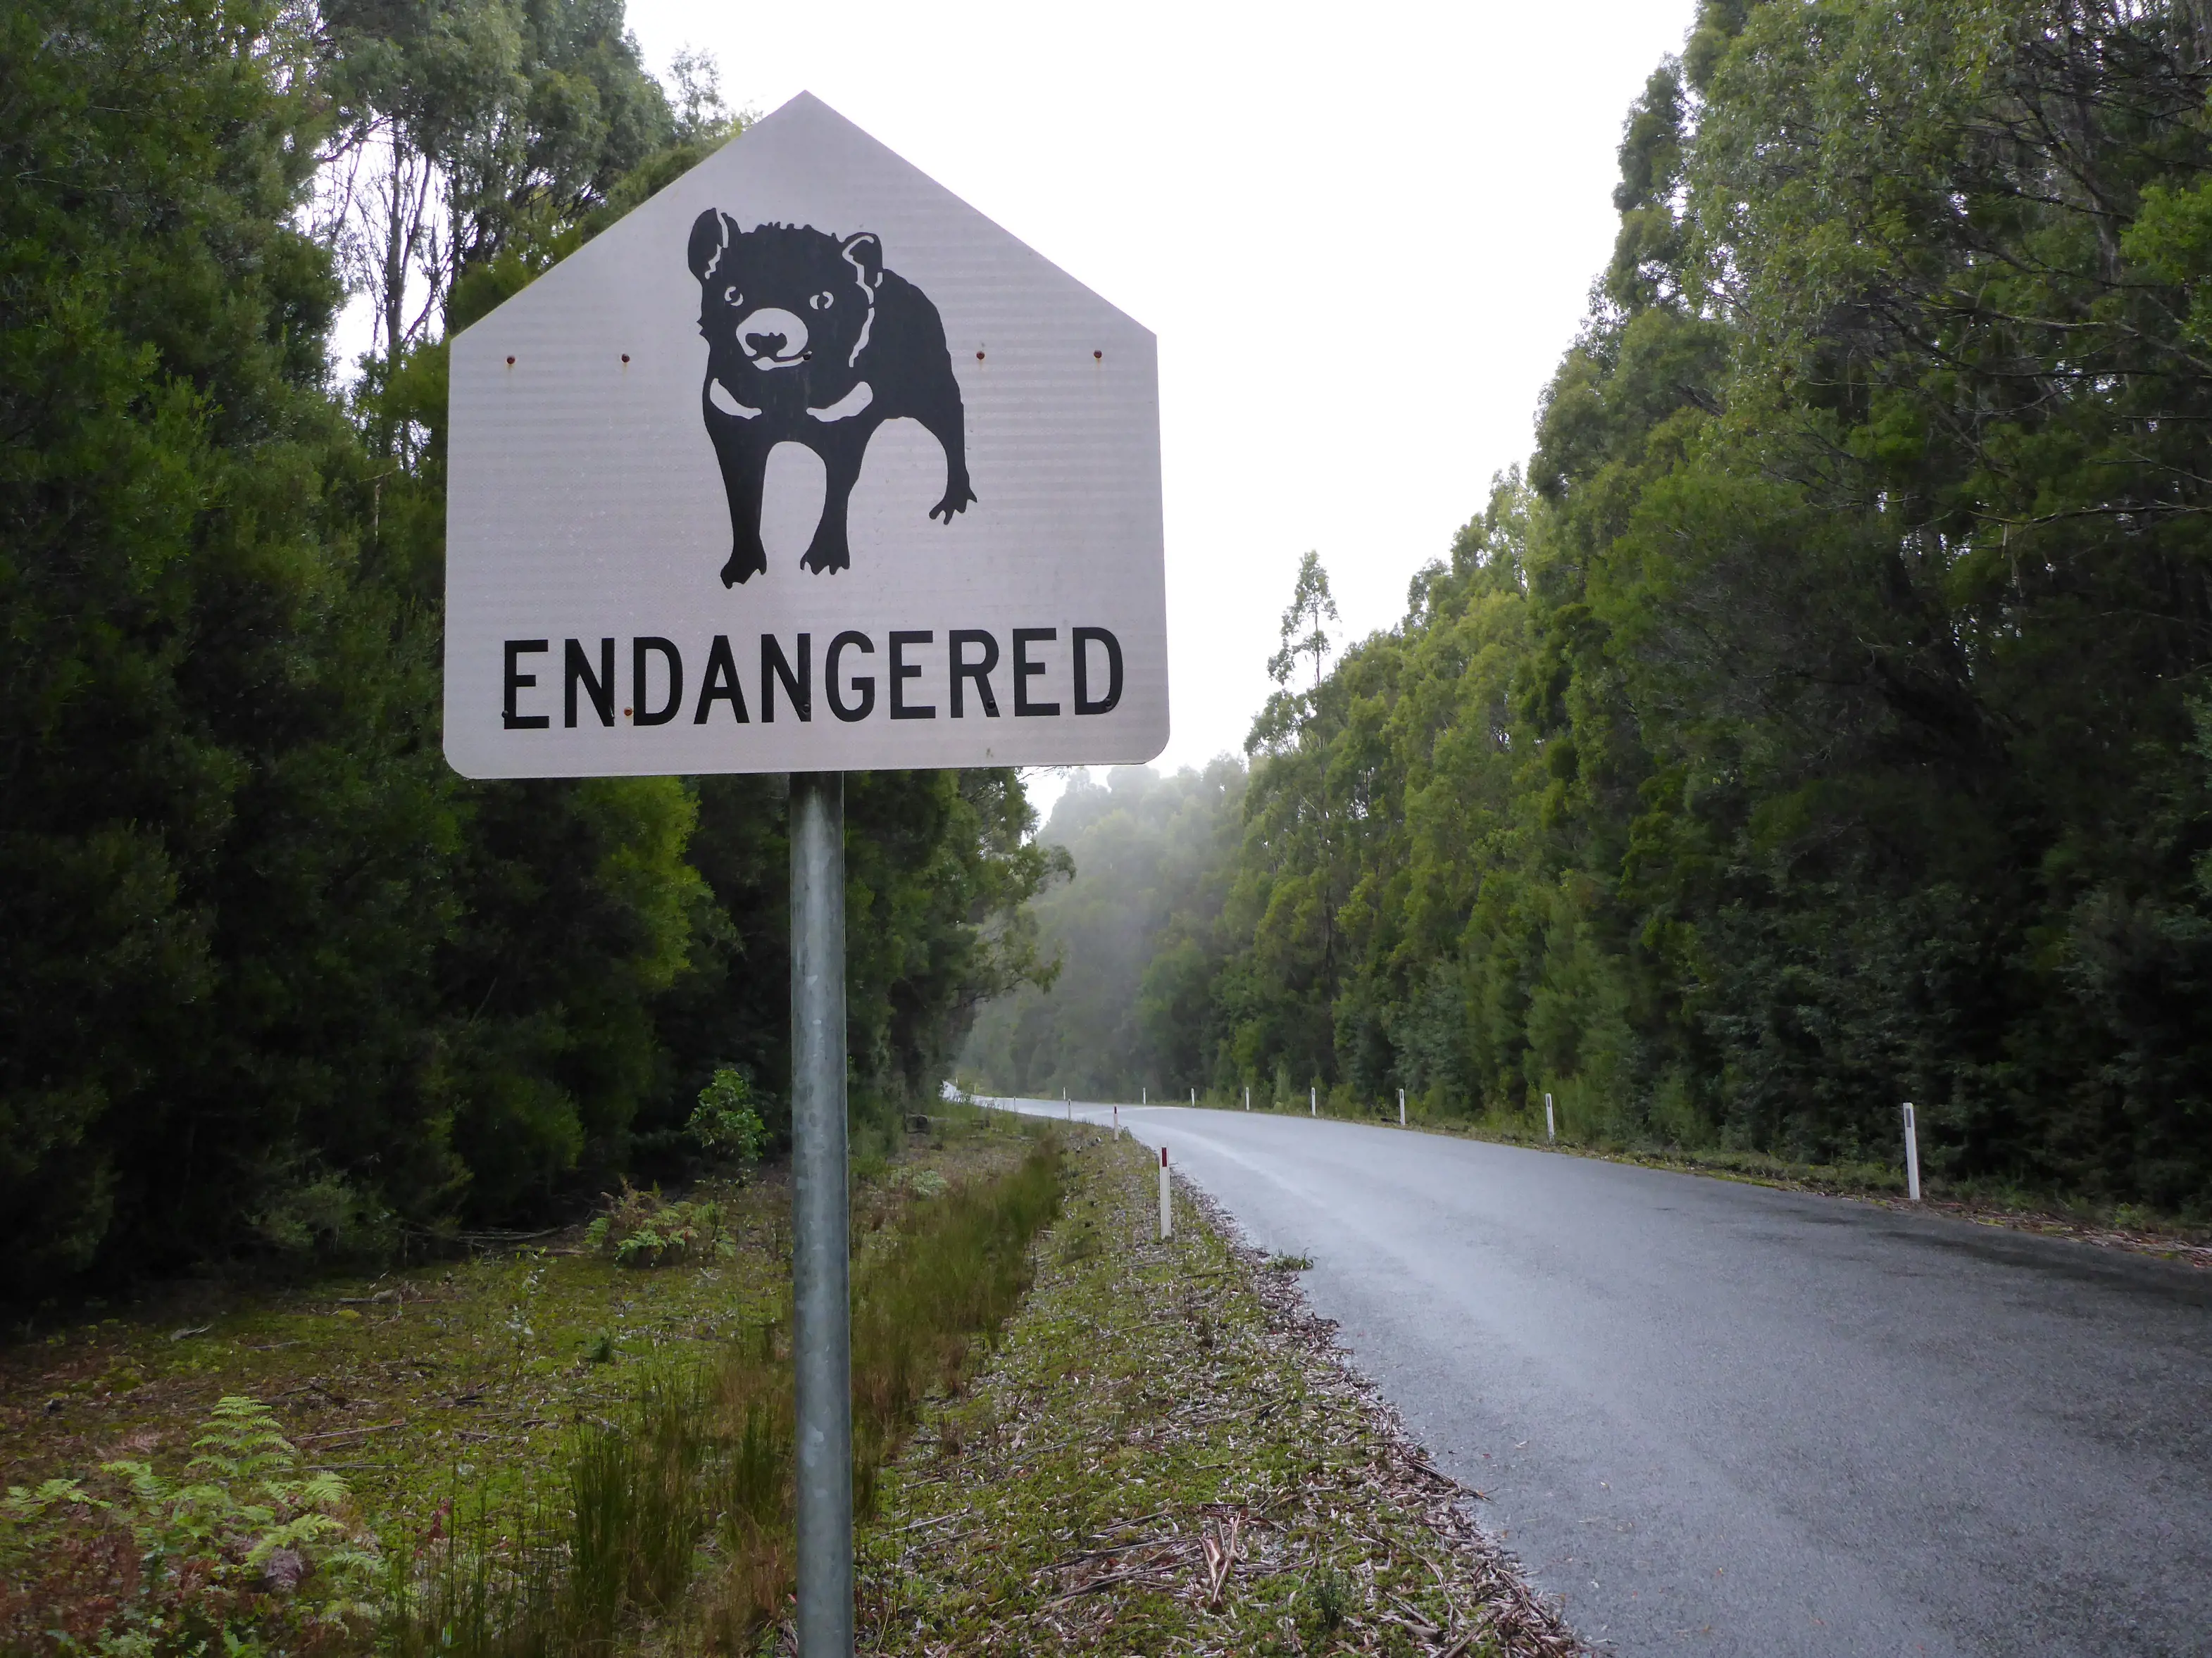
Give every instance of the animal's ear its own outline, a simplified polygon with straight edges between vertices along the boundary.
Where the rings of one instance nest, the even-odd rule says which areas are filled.
[[[694,222],[690,236],[688,254],[690,267],[695,276],[703,282],[712,275],[721,255],[737,233],[736,224],[726,216],[711,209],[702,212]]]
[[[872,289],[879,287],[883,273],[883,254],[879,238],[872,232],[860,232],[848,238],[842,246],[842,256],[857,270],[865,286]]]

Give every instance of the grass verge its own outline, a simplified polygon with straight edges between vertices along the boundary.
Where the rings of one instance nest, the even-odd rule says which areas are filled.
[[[1468,1517],[1468,1494],[1424,1461],[1373,1393],[1342,1364],[1328,1326],[1305,1311],[1290,1260],[1272,1264],[1237,1245],[1186,1188],[1173,1241],[1158,1241],[1156,1164],[1134,1145],[1084,1134],[1072,1153],[1067,1208],[1049,1236],[1030,1300],[1007,1326],[994,1363],[965,1394],[932,1404],[910,1455],[883,1476],[883,1521],[861,1535],[863,1649],[923,1658],[974,1654],[1391,1655],[1559,1655],[1577,1650],[1571,1637]]]
[[[792,1523],[795,1433],[785,1316],[713,1360],[649,1375],[631,1407],[618,1421],[586,1425],[574,1440],[562,1488],[507,1510],[485,1509],[396,1573],[383,1624],[385,1647],[398,1658],[557,1658],[636,1649],[672,1653],[744,1653],[774,1645],[793,1584]],[[852,1339],[855,1508],[863,1523],[874,1514],[879,1471],[902,1448],[925,1394],[961,1391],[975,1351],[987,1345],[1029,1285],[1032,1241],[1059,1210],[1063,1186],[1060,1145],[1048,1132],[1014,1168],[926,1199],[855,1260]]]
[[[662,1657],[788,1650],[792,1442],[786,1196],[767,1182],[714,1195],[720,1213],[673,1266],[622,1270],[572,1236],[420,1277],[194,1303],[184,1325],[173,1303],[0,1353],[0,1451],[23,1498],[0,1518],[0,1654],[173,1654]],[[1302,1305],[1292,1259],[1267,1262],[1238,1247],[1186,1191],[1176,1240],[1157,1241],[1154,1166],[1133,1145],[1001,1117],[985,1128],[945,1124],[855,1193],[854,1349],[863,1646],[869,1653],[1569,1654],[1573,1641],[1471,1523],[1461,1490],[1425,1462]]]
[[[0,1351],[0,1453],[11,1496],[0,1509],[0,1653],[411,1652],[530,1654],[750,1650],[782,1614],[789,1576],[788,1193],[773,1180],[702,1196],[681,1211],[698,1236],[656,1270],[625,1269],[589,1247],[584,1230],[425,1273],[273,1295],[203,1289]],[[860,1489],[901,1448],[923,1394],[957,1386],[1026,1285],[1032,1237],[1057,1208],[1060,1176],[1043,1126],[938,1121],[897,1167],[864,1171],[854,1202],[855,1410]]]

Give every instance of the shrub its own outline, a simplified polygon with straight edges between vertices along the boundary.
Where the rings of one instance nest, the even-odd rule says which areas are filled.
[[[767,1146],[769,1134],[754,1102],[749,1078],[735,1067],[718,1067],[711,1081],[699,1094],[697,1105],[687,1125],[689,1132],[708,1157],[744,1170],[757,1164]]]
[[[723,1211],[719,1204],[703,1200],[666,1201],[657,1187],[641,1192],[624,1179],[620,1194],[611,1199],[607,1212],[595,1218],[586,1230],[586,1245],[622,1266],[645,1268],[731,1257],[735,1246],[725,1230]]]

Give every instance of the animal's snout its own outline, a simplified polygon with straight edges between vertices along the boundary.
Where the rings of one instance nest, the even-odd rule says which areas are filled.
[[[776,307],[765,307],[751,313],[738,325],[738,339],[746,356],[760,367],[793,366],[804,358],[809,335],[805,322],[793,313]]]

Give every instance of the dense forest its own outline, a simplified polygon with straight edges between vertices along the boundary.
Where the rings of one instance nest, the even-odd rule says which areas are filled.
[[[1336,653],[1322,565],[1302,573],[1249,766],[1072,793],[1043,838],[1074,849],[1077,878],[1035,911],[1066,963],[1058,990],[1020,992],[987,1011],[964,1056],[978,1081],[1031,1091],[1203,1089],[1376,1102],[1402,1086],[1425,1110],[1525,1125],[1547,1090],[1580,1138],[1893,1162],[1899,1101],[1913,1100],[1939,1172],[2206,1217],[2212,1210],[2212,8],[2201,0],[1707,0],[1683,52],[1656,69],[1624,127],[1616,252],[1539,410],[1535,449],[1413,586],[1400,624]]]
[[[443,508],[444,339],[731,135],[709,63],[679,59],[670,90],[644,72],[619,0],[31,0],[0,9],[0,1298],[21,1299],[215,1260],[385,1251],[411,1232],[524,1224],[620,1173],[675,1166],[693,1098],[718,1065],[749,1072],[773,1127],[788,1072],[783,780],[759,777],[472,785],[446,768],[437,720]],[[1018,908],[1051,870],[1012,772],[855,775],[848,789],[854,1115],[863,1134],[936,1080],[972,1006],[1037,969]],[[375,318],[367,355],[335,363],[331,328],[350,295]]]

